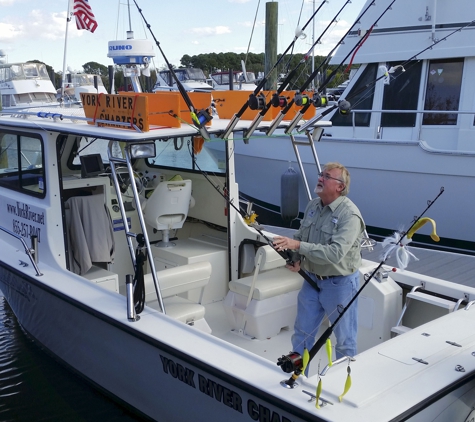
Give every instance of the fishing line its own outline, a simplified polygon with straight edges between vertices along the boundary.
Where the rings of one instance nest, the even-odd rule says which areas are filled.
[[[394,67],[394,72],[398,67],[403,69],[411,63],[417,63],[420,59],[416,60],[418,56],[422,54],[426,51],[431,49],[438,44],[458,32],[460,32],[464,29],[475,24],[475,19],[456,29],[442,38],[434,42],[417,53],[410,58],[405,61]],[[362,87],[350,96],[347,98],[349,99],[353,98],[368,89],[375,85],[378,81],[387,76],[385,73],[371,82]],[[334,106],[326,112],[322,113],[320,118],[337,108],[337,106]],[[347,109],[347,113],[351,112]],[[304,110],[302,109],[299,113],[300,113]],[[398,75],[400,76],[403,72]],[[389,68],[389,73],[391,70]]]
[[[162,49],[159,42],[152,31],[151,26],[147,21],[145,17],[136,0],[133,0],[142,18],[153,38],[157,47],[162,55],[167,66],[171,74],[174,79],[180,93],[183,99],[190,110],[191,118],[201,135],[205,139],[209,139],[210,137],[208,132],[205,127],[206,123],[212,120],[213,117],[205,110],[203,109],[197,112],[187,92],[179,79],[176,75],[172,67]]]
[[[281,56],[263,78],[257,86],[251,95],[257,96],[264,86],[272,72],[273,72],[284,58],[287,53],[295,43],[300,35],[314,18],[319,11],[328,0],[324,0],[317,9],[299,32],[300,33],[296,34],[293,40]],[[246,101],[238,112],[233,117],[230,121],[228,125],[220,137],[224,139],[228,138],[235,127],[244,113],[247,109],[249,105],[249,101]]]
[[[293,99],[279,112],[278,116],[274,119],[266,133],[270,135],[274,132],[294,103],[298,100],[296,104],[303,107],[294,117],[284,132],[287,134],[293,130],[302,117],[312,102],[315,106],[321,106],[325,100],[319,95],[330,81],[331,81],[337,72],[343,65],[346,60],[363,41],[362,37],[343,60],[326,79],[316,92],[312,101],[308,98],[305,97],[299,94],[304,91],[322,68],[329,62],[333,54],[339,46],[360,20],[375,3],[376,0],[373,0],[358,17],[353,24],[334,47],[319,66],[314,71],[298,91]],[[373,27],[391,7],[396,0],[393,0],[390,4],[378,18],[372,26]],[[304,100],[308,102],[305,106]]]
[[[283,101],[279,94],[283,92],[295,75],[297,71],[311,56],[313,50],[320,41],[329,28],[333,25],[339,15],[347,5],[351,3],[351,0],[346,0],[344,4],[323,31],[318,38],[312,45],[309,50],[287,76],[273,95],[272,100],[261,106],[261,103],[255,95],[251,94],[249,101],[249,107],[252,109],[260,109],[261,111],[257,114],[244,136],[245,142],[248,140],[264,117],[268,110],[270,109],[271,105],[279,104]]]

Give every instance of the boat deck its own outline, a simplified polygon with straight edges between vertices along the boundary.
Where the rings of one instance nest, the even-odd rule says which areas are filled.
[[[411,260],[407,269],[413,272],[422,274],[433,277],[442,279],[470,287],[475,287],[475,256],[440,251],[416,247],[407,248],[418,258],[418,261]],[[363,258],[377,262],[381,262],[382,248],[381,243],[377,243],[372,251],[363,250]],[[291,229],[273,226],[265,226],[265,230],[276,234],[291,237],[295,230]],[[397,266],[394,254],[385,263],[389,266]]]

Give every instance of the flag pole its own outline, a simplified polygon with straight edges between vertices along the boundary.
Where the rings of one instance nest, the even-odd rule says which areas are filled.
[[[61,86],[61,92],[60,101],[63,102],[64,98],[64,94],[66,79],[66,71],[67,51],[68,31],[69,23],[71,19],[72,15],[71,8],[71,4],[73,0],[68,0],[67,19],[66,18],[65,40],[64,46],[63,61],[62,79]]]

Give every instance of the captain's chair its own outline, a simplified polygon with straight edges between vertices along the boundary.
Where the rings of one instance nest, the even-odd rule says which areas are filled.
[[[170,247],[176,245],[169,241],[169,233],[170,229],[178,229],[182,227],[187,217],[190,205],[192,185],[191,180],[181,180],[177,181],[169,181],[159,183],[145,204],[143,210],[146,223],[158,230],[162,230],[162,241],[156,245],[162,247]]]

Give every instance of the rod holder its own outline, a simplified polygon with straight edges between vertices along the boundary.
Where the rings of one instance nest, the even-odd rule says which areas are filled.
[[[229,138],[230,135],[233,131],[238,122],[239,122],[240,118],[237,114],[234,114],[227,127],[223,133],[221,134],[220,138],[225,139]]]
[[[31,248],[30,250],[35,264],[38,264],[39,259],[38,254],[38,238],[36,235],[32,235],[34,236],[31,236]]]
[[[256,129],[259,124],[260,124],[264,117],[264,115],[262,115],[259,113],[254,119],[249,128],[244,134],[244,142],[247,143],[249,142],[249,139],[252,135]]]
[[[294,130],[296,126],[300,121],[302,119],[303,115],[301,112],[302,111],[298,111],[293,119],[285,130],[285,134],[289,134]]]
[[[277,128],[282,121],[285,116],[285,114],[281,111],[280,111],[277,117],[274,119],[266,133],[268,135],[266,136],[271,136]]]
[[[127,317],[129,321],[134,322],[138,321],[141,317],[136,314],[134,303],[133,294],[133,276],[127,273],[126,278],[126,282],[127,304]]]

